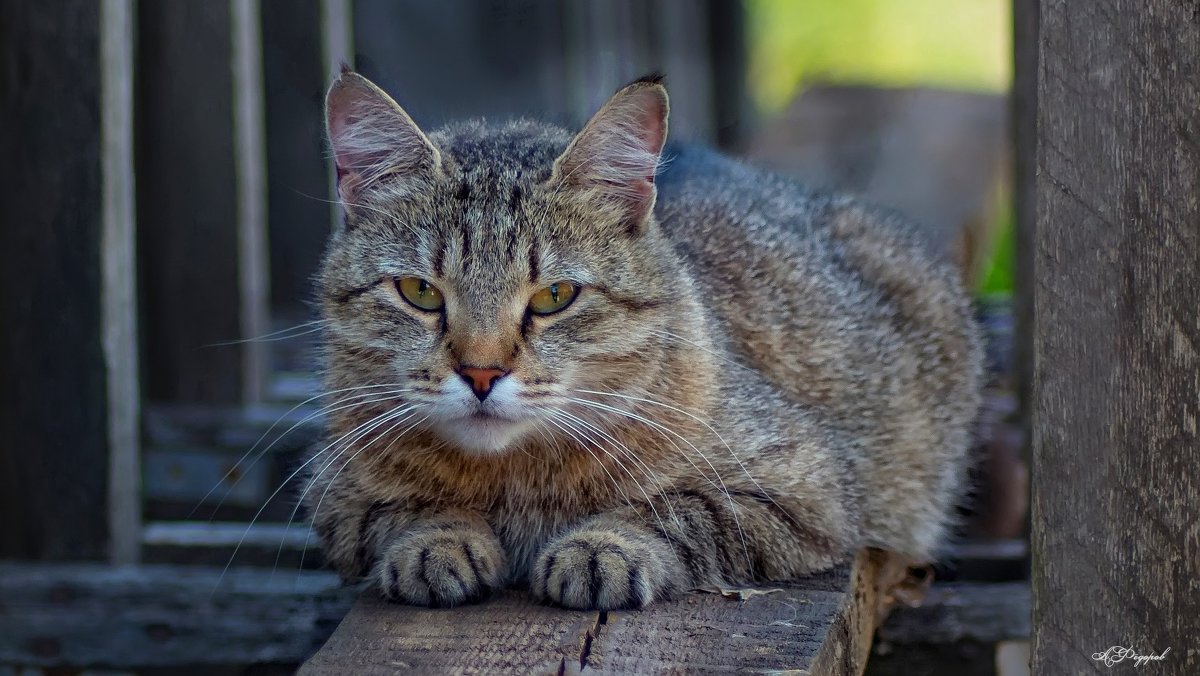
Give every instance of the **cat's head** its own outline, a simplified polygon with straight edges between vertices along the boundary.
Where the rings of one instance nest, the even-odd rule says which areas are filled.
[[[344,228],[331,239],[319,280],[327,328],[329,385],[335,389],[371,386],[412,408],[414,417],[464,453],[498,453],[522,439],[583,428],[562,414],[603,411],[577,402],[581,398],[620,408],[623,401],[599,392],[644,397],[671,375],[663,373],[664,332],[671,332],[692,303],[691,291],[676,258],[654,221],[655,177],[667,131],[668,97],[658,80],[640,80],[620,90],[575,137],[555,127],[527,121],[492,127],[478,122],[448,127],[426,135],[388,95],[360,75],[344,72],[327,95],[327,125],[346,216]]]

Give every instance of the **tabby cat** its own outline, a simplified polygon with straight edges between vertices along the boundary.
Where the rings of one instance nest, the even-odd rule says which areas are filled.
[[[346,70],[327,94],[327,122],[346,222],[330,241],[318,279],[324,331],[330,443],[310,458],[304,501],[328,559],[348,579],[367,578],[388,600],[446,607],[479,600],[492,590],[519,582],[540,599],[571,608],[638,608],[698,587],[794,578],[839,564],[859,547],[872,545],[924,560],[938,553],[960,493],[971,424],[979,402],[982,350],[955,268],[928,253],[903,219],[847,198],[819,195],[701,148],[667,148],[668,94],[658,79],[642,79],[616,92],[577,135],[539,122],[461,123],[425,135],[390,97],[362,76]]]

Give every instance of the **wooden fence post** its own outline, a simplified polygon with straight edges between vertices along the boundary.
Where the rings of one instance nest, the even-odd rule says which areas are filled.
[[[138,407],[133,239],[131,2],[122,0],[55,2],[19,0],[0,5],[0,194],[0,440],[0,558],[136,560],[138,552]]]
[[[1033,666],[1035,674],[1088,673],[1122,657],[1118,647],[1161,659],[1142,667],[1157,673],[1200,673],[1200,248],[1200,19],[1194,4],[1164,0],[1111,0],[1103,2],[1041,2],[1038,119],[1034,406],[1033,605]]]

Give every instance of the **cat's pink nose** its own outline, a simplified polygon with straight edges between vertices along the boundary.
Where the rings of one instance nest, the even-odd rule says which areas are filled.
[[[496,381],[505,376],[508,372],[498,368],[485,368],[470,366],[463,366],[458,369],[459,375],[472,389],[476,397],[481,401],[487,397]]]

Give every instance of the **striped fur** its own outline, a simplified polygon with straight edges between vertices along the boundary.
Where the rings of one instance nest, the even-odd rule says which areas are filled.
[[[329,98],[330,133],[347,203],[347,226],[332,238],[318,279],[324,317],[328,390],[365,387],[329,413],[332,448],[314,457],[304,499],[329,559],[347,579],[368,578],[388,599],[448,606],[480,599],[497,586],[520,583],[538,596],[569,607],[636,608],[695,587],[792,578],[836,565],[861,545],[881,546],[921,560],[933,557],[944,540],[961,487],[971,424],[979,403],[982,352],[967,300],[953,268],[923,250],[903,219],[849,199],[808,193],[796,185],[700,149],[667,148],[668,167],[654,175],[666,130],[667,92],[655,81],[641,81],[619,92],[578,136],[534,121],[458,123],[425,136],[390,98],[350,72],[335,83]],[[426,278],[445,294],[444,312],[421,312],[401,299],[392,280],[407,276]],[[538,288],[565,279],[582,288],[567,310],[542,318],[525,309]],[[473,398],[453,370],[464,363],[509,371],[482,404]],[[505,418],[479,423],[471,411]]]

